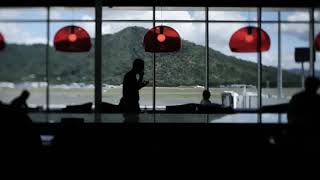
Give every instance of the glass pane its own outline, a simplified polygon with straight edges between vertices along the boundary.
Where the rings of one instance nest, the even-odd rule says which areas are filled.
[[[210,101],[226,106],[230,106],[236,109],[253,109],[257,108],[257,90],[256,86],[257,82],[257,53],[235,53],[230,50],[229,43],[231,36],[239,29],[248,25],[247,23],[210,23],[209,26],[209,81],[210,89],[212,96],[212,100]],[[255,23],[250,25],[255,26]]]
[[[262,21],[278,21],[278,13],[279,9],[277,8],[262,8]]]
[[[107,7],[103,7],[103,20],[152,20],[153,18],[152,7],[113,7],[111,8]]]
[[[157,53],[156,56],[156,107],[161,109],[168,105],[176,105],[190,103],[200,103],[205,84],[205,48],[204,44],[205,40],[205,23],[166,23],[162,25],[173,27],[180,35],[181,39],[181,48],[178,52],[164,53]]]
[[[263,113],[261,117],[262,123],[277,124],[281,123],[282,124],[288,123],[287,122],[287,113],[283,113],[279,114],[275,113]]]
[[[224,21],[256,21],[257,19],[257,9],[255,8],[209,8],[209,20]]]
[[[102,101],[114,104],[118,104],[122,96],[122,87],[123,79],[126,73],[131,70],[133,61],[137,58],[144,60],[145,64],[144,79],[150,81],[149,85],[145,87],[140,90],[140,108],[146,108],[144,107],[151,108],[152,106],[152,98],[153,64],[153,53],[146,53],[143,46],[143,42],[144,36],[148,30],[152,27],[152,23],[112,23],[108,22],[103,24],[102,53],[102,74],[103,96]]]
[[[53,46],[53,39],[56,32],[63,27],[67,26],[72,24],[71,22],[69,23],[50,23],[50,40],[49,59],[49,63],[50,97],[50,108],[59,108],[64,107],[67,105],[76,105],[94,101],[94,47],[88,52],[75,53],[67,52],[56,51]],[[94,37],[95,27],[94,23],[89,23],[73,22],[73,24],[79,26],[85,29],[89,34],[93,39]],[[94,46],[94,40],[92,40],[92,46]]]
[[[156,7],[156,20],[205,20],[205,8],[203,7]]]
[[[314,16],[315,21],[320,21],[320,9],[315,9]]]
[[[262,61],[263,65],[262,98],[263,105],[273,105],[277,104],[288,103],[293,95],[302,89],[302,77],[302,64],[295,61],[295,48],[304,47],[308,47],[309,43],[308,39],[309,25],[307,24],[297,24],[289,23],[291,24],[281,23],[281,39],[280,52],[278,51],[278,24],[276,23],[274,24],[263,24],[263,28],[267,31],[270,37],[272,42],[271,48],[267,53],[263,53],[263,57]],[[309,73],[309,62],[304,62],[304,71],[306,77]],[[279,53],[281,54],[279,62]]]
[[[46,20],[47,16],[47,12],[45,8],[0,8],[0,20]]]
[[[308,9],[304,9],[300,8],[301,9],[281,9],[281,20],[284,21],[294,21],[292,22],[299,21],[309,21],[310,19],[309,13]]]
[[[258,122],[258,115],[254,113],[238,113],[234,114],[212,114],[208,115],[208,122],[211,123],[252,123],[254,124]]]
[[[318,50],[316,50],[316,57],[315,68],[315,72],[317,77],[320,78],[320,49]],[[320,23],[316,23],[315,26],[315,37],[319,37],[320,39]]]
[[[67,7],[51,7],[50,10],[50,19],[53,20],[93,20],[94,22],[95,18],[95,12],[94,8],[87,8],[77,7],[73,8]]]
[[[0,55],[1,62],[0,69],[0,101],[6,103],[10,103],[15,97],[19,96],[22,91],[26,89],[30,92],[30,96],[27,101],[29,107],[45,106],[46,102],[46,95],[45,95],[47,83],[46,82],[45,66],[46,58],[46,23],[0,23],[0,31],[3,35],[6,41],[6,45],[5,49],[1,50]]]
[[[207,119],[208,115],[206,114],[187,114],[183,113],[185,114],[156,114],[154,117],[155,123],[207,123],[208,117]]]

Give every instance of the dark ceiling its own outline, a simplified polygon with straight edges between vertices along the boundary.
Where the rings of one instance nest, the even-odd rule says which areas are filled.
[[[157,6],[202,6],[225,7],[320,7],[320,0],[102,0],[104,6]],[[0,6],[4,7],[7,6],[94,6],[96,0],[0,0]]]

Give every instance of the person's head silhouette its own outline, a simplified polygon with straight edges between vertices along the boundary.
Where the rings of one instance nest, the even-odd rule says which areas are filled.
[[[203,99],[205,100],[209,100],[209,99],[211,95],[210,91],[208,90],[204,90],[202,96],[203,94]]]
[[[21,94],[21,98],[25,99],[29,99],[28,98],[30,94],[28,90],[23,90],[23,92]]]
[[[309,77],[306,78],[304,84],[306,92],[314,94],[316,94],[320,84],[320,82],[318,78],[309,76]]]
[[[133,68],[132,68],[135,73],[139,74],[143,72],[144,70],[144,61],[141,59],[135,59],[133,62]]]

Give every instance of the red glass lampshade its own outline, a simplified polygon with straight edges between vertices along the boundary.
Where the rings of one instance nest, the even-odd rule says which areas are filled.
[[[316,38],[315,42],[316,50],[319,51],[320,51],[320,33],[319,33]]]
[[[177,31],[170,27],[166,26],[156,26],[148,31],[145,36],[144,39],[144,47],[146,52],[172,52],[179,51],[181,47],[181,40],[180,36],[177,32]]]
[[[270,38],[268,34],[263,30],[259,28],[250,26],[246,27],[244,27],[236,31],[232,36],[229,43],[229,46],[232,52],[258,52],[258,32],[260,32],[261,36],[261,52],[268,51],[270,47]]]
[[[0,50],[4,49],[6,45],[5,42],[5,40],[2,34],[0,32]]]
[[[89,51],[92,45],[90,36],[86,30],[80,27],[76,26],[68,26],[61,28],[55,35],[54,39],[54,43],[55,49],[59,51],[70,52],[85,52]]]

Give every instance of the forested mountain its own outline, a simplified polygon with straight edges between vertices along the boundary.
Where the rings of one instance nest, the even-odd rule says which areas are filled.
[[[102,52],[103,64],[102,68],[103,76],[103,83],[117,85],[121,84],[124,74],[131,68],[132,62],[135,58],[141,58],[145,60],[146,66],[145,78],[152,81],[153,75],[153,53],[145,52],[143,46],[142,41],[147,29],[140,27],[129,27],[113,34],[103,35],[102,42]],[[204,85],[205,79],[205,47],[186,40],[182,40],[182,47],[180,51],[175,53],[156,53],[156,78],[157,86],[175,86]],[[26,45],[8,44],[5,50],[0,52],[0,81],[18,82],[29,81],[45,81],[46,68],[46,46],[42,44]],[[94,84],[94,47],[88,53],[73,53],[57,52],[53,47],[49,47],[49,68],[50,82],[56,84],[77,82],[90,83]],[[210,86],[215,86],[233,84],[251,84],[255,85],[257,80],[257,64],[230,56],[225,55],[213,49],[209,49],[209,55],[210,59],[209,66],[209,76]],[[267,82],[271,87],[276,86],[277,78],[277,72],[276,68],[272,67],[263,66],[263,87]],[[300,78],[298,74],[293,73],[283,70],[283,77],[284,86],[300,86]],[[94,46],[94,38],[92,42]]]

